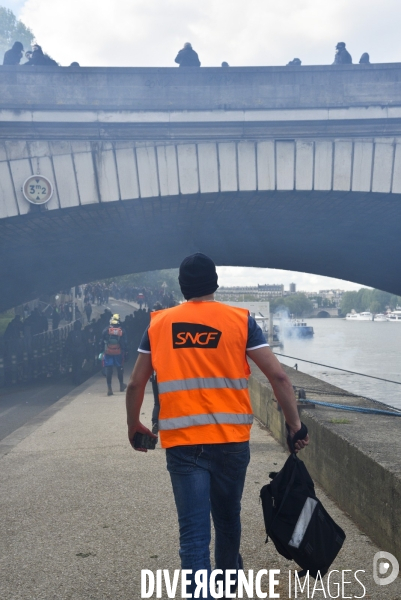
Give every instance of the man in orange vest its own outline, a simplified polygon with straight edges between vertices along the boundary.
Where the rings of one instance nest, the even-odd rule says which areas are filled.
[[[240,518],[241,500],[249,457],[249,438],[253,418],[248,389],[249,367],[246,356],[250,357],[268,378],[284,414],[291,437],[301,429],[294,391],[289,379],[269,347],[260,328],[246,310],[219,303],[214,300],[214,293],[218,287],[215,265],[207,255],[198,253],[184,259],[180,266],[179,279],[181,290],[187,302],[167,310],[151,313],[151,322],[141,341],[138,357],[127,390],[128,437],[131,443],[136,432],[155,437],[140,421],[139,417],[146,384],[152,372],[156,370],[160,402],[159,431],[162,447],[166,448],[167,468],[170,474],[177,509],[180,533],[180,556],[183,569],[211,571],[209,547],[210,541],[210,512],[213,519],[216,536],[215,549],[215,568],[223,571],[243,569],[242,559],[239,553],[241,529]],[[298,451],[308,444],[308,437],[295,443]]]

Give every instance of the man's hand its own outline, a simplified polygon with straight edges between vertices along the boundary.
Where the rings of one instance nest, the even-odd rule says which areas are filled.
[[[153,371],[150,354],[140,353],[134,367],[126,392],[127,421],[128,429],[128,436],[130,444],[133,445],[133,438],[136,432],[147,434],[151,437],[156,437],[151,431],[141,424],[139,417],[144,395],[145,388],[148,380]],[[141,448],[135,448],[135,450],[147,452],[147,449]]]
[[[308,431],[305,425],[301,422],[301,428],[295,431],[286,424],[287,434],[288,432],[287,441],[288,447],[291,453],[293,452],[297,453],[301,450],[308,445],[309,441]],[[295,443],[293,442],[295,437]]]
[[[145,434],[152,438],[158,439],[157,438],[157,436],[152,433],[149,429],[145,427],[142,423],[138,422],[137,426],[132,426],[128,428],[128,437],[131,445],[134,449],[134,450],[142,452],[146,452],[149,451],[145,448],[135,448],[134,445],[133,439],[136,433]]]

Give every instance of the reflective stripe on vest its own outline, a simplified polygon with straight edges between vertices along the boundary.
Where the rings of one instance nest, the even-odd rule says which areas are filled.
[[[204,414],[192,415],[181,417],[163,419],[159,419],[159,430],[165,431],[203,425],[220,424],[249,425],[253,423],[253,414],[219,413],[206,413]]]
[[[187,391],[197,389],[221,389],[225,388],[239,390],[248,389],[248,381],[246,378],[234,379],[219,377],[214,378],[210,377],[208,378],[191,378],[187,379],[166,381],[158,384],[159,394],[170,392]]]

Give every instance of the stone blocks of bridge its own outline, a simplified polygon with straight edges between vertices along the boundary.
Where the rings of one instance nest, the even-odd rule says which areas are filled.
[[[154,197],[248,191],[321,191],[401,193],[401,141],[396,138],[379,138],[364,140],[357,139],[323,140],[254,140],[164,144],[131,142],[41,141],[30,142],[7,141],[0,143],[0,219],[28,213],[30,206],[23,196],[21,189],[24,182],[31,174],[42,174],[54,183],[54,195],[46,207],[50,210],[85,205]]]

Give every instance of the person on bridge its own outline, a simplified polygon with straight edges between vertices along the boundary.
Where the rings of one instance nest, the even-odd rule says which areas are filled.
[[[44,55],[42,48],[37,44],[32,46],[32,53],[28,61],[22,66],[58,66],[58,63],[45,53]]]
[[[140,343],[138,358],[131,376],[126,395],[128,436],[131,445],[137,432],[156,437],[139,421],[146,383],[154,369],[157,375],[160,402],[159,429],[161,444],[166,450],[167,468],[170,474],[178,516],[180,535],[180,556],[183,569],[211,571],[210,554],[210,511],[212,515],[216,535],[215,548],[216,570],[243,569],[240,547],[241,525],[240,520],[241,500],[247,467],[250,459],[249,440],[253,417],[248,388],[249,369],[247,354],[269,379],[293,437],[301,428],[294,392],[290,381],[277,359],[269,348],[261,329],[245,309],[233,307],[214,301],[214,293],[218,287],[215,263],[204,254],[198,253],[184,259],[179,268],[179,284],[187,302],[169,309],[151,313],[151,322]],[[308,437],[296,444],[298,451],[308,443]],[[195,585],[192,579],[192,594]]]
[[[335,59],[333,64],[352,64],[352,58],[348,51],[346,49],[346,44],[343,42],[339,42],[336,46],[336,50]]]
[[[184,46],[178,53],[176,59],[175,57],[175,62],[179,64],[180,67],[200,67],[201,65],[198,55],[193,49],[191,44],[188,42],[184,44]]]
[[[110,320],[110,326],[103,330],[101,342],[101,351],[104,353],[103,358],[103,365],[106,369],[107,389],[108,387],[107,396],[113,395],[112,384],[113,366],[117,367],[117,373],[121,392],[125,390],[127,386],[123,381],[123,369],[124,361],[127,357],[128,351],[128,347],[126,334],[121,326],[120,315],[114,314]]]
[[[12,48],[6,51],[3,58],[3,65],[19,65],[21,59],[23,55],[24,48],[22,42],[17,41],[13,44]]]
[[[301,66],[302,62],[299,58],[294,58],[293,60],[288,63],[287,62],[287,66]]]
[[[362,54],[360,60],[359,59],[359,64],[371,64],[370,62],[370,58],[369,54],[365,52],[365,53]]]

